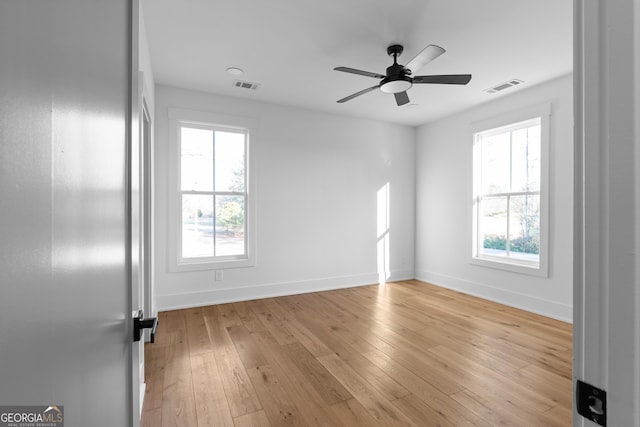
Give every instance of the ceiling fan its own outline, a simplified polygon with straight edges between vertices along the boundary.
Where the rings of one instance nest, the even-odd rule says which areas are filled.
[[[347,67],[336,67],[334,70],[376,78],[381,80],[378,84],[355,93],[337,101],[339,103],[343,103],[357,97],[379,88],[382,92],[394,94],[398,107],[409,103],[409,98],[406,91],[411,88],[413,84],[450,84],[465,85],[470,81],[472,76],[468,74],[442,75],[431,75],[415,76],[413,75],[421,69],[427,64],[444,53],[445,49],[435,45],[429,45],[414,57],[408,64],[404,66],[397,63],[397,57],[401,55],[403,51],[403,45],[393,44],[386,49],[389,56],[393,56],[394,63],[386,69],[386,75],[379,74]]]

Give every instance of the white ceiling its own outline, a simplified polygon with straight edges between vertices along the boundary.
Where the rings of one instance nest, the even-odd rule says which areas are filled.
[[[154,74],[157,83],[239,97],[409,125],[418,125],[572,72],[572,0],[229,0],[142,0]],[[408,91],[413,106],[397,107],[393,96],[376,90],[343,104],[337,104],[336,100],[378,83],[376,79],[334,71],[335,66],[345,66],[383,74],[392,61],[385,48],[392,43],[404,44],[405,50],[398,63],[405,64],[429,43],[441,46],[448,51],[416,74],[473,74],[471,82],[465,86],[435,85],[416,85]],[[261,84],[256,91],[232,87],[235,77],[226,74],[227,67],[240,67],[246,72],[241,79]],[[526,83],[497,94],[486,94],[485,89],[515,78]]]

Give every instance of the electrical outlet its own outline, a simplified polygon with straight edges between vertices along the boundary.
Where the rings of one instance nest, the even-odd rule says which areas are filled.
[[[215,280],[218,281],[222,281],[223,279],[223,272],[222,270],[219,270],[215,271]]]

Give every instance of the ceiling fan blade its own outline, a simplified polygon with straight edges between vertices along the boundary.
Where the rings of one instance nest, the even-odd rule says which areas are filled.
[[[341,99],[336,102],[339,103],[343,103],[348,101],[361,95],[365,94],[378,88],[379,86],[377,85],[360,91]]]
[[[376,78],[380,78],[381,79],[386,77],[386,76],[379,74],[361,70],[356,69],[347,67],[337,67],[333,70],[340,71],[370,77]]]
[[[433,45],[428,45],[409,62],[404,68],[410,70],[414,74],[422,69],[425,65],[444,53],[445,53],[445,49],[439,46]]]
[[[413,83],[422,83],[445,84],[451,84],[466,85],[470,81],[472,76],[469,74],[461,74],[457,75],[433,75],[417,76],[413,77]]]
[[[398,106],[401,106],[406,104],[410,102],[408,95],[405,90],[404,92],[395,93],[395,98]]]

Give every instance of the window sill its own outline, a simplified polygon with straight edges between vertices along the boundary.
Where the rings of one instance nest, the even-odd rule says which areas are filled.
[[[171,263],[170,268],[170,272],[180,272],[201,271],[225,269],[255,267],[255,261],[251,259],[223,260],[199,260],[197,259],[192,261],[184,261]]]
[[[481,257],[474,257],[471,258],[470,263],[475,265],[512,272],[541,277],[548,278],[548,272],[546,266],[541,263],[540,264],[536,264],[501,258],[485,256]]]

